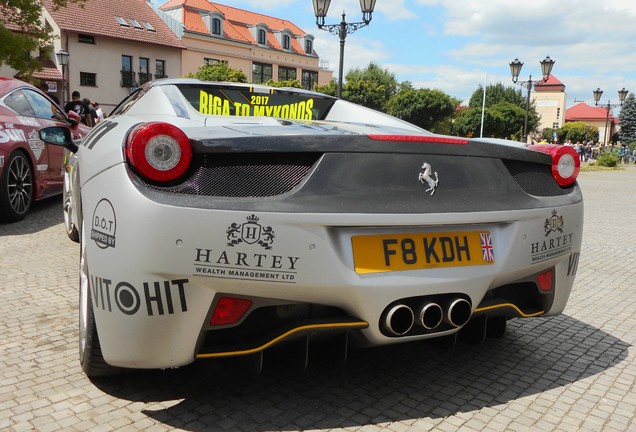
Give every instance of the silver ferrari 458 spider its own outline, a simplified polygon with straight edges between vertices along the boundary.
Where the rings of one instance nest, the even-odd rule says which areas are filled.
[[[80,242],[80,361],[89,376],[113,374],[127,368],[173,368],[201,359],[242,356],[260,367],[265,356],[281,348],[304,364],[315,354],[331,353],[343,360],[348,349],[438,338],[450,344],[463,335],[477,341],[503,335],[508,319],[552,316],[562,312],[572,289],[581,248],[584,200],[576,181],[579,170],[578,157],[571,147],[554,145],[529,146],[513,141],[462,138],[436,135],[387,115],[327,95],[295,89],[171,79],[146,83],[127,98],[80,142],[73,142],[66,127],[45,128],[40,135],[48,143],[65,146],[70,152],[66,191],[67,231]]]

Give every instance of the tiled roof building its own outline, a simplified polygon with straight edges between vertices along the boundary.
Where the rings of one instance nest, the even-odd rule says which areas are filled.
[[[312,88],[315,83],[327,84],[332,76],[332,72],[319,67],[319,58],[313,47],[314,37],[301,29],[290,21],[204,0],[171,0],[161,6],[160,10],[183,24],[182,42],[189,48],[183,54],[182,70],[184,74],[196,72],[200,66],[206,63],[225,62],[234,68],[241,69],[252,83],[264,83],[269,80],[278,81],[297,78],[305,88]]]
[[[43,0],[43,17],[56,37],[52,52],[66,51],[69,55],[68,66],[63,69],[55,57],[47,60],[46,69],[35,76],[58,88],[58,95],[62,101],[69,100],[70,93],[76,90],[80,92],[81,97],[96,101],[106,110],[113,107],[127,95],[131,89],[151,79],[163,77],[177,77],[181,75],[181,52],[186,48],[184,44],[157,14],[151,5],[145,0],[111,0],[107,1],[89,0],[81,5],[71,3],[62,8],[55,8],[52,0]],[[49,69],[58,71],[58,75],[48,73]],[[64,70],[64,80],[59,72]]]

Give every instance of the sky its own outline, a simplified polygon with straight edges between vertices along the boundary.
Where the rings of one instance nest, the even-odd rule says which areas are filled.
[[[524,63],[519,81],[542,79],[540,62],[548,55],[556,62],[551,74],[565,85],[568,108],[581,101],[594,106],[593,92],[597,87],[604,91],[600,104],[618,103],[618,90],[624,88],[636,94],[636,0],[533,0],[529,3],[506,0],[377,0],[371,24],[346,36],[344,59],[344,76],[352,68],[364,68],[372,61],[393,73],[398,82],[410,81],[415,88],[438,89],[465,102],[480,85],[502,83],[513,87],[509,65],[516,57]],[[311,0],[226,0],[215,2],[289,20],[315,37],[314,48],[322,61],[327,61],[337,77],[340,45],[338,36],[317,28]],[[325,24],[339,24],[344,10],[347,22],[362,21],[359,0],[332,0]],[[154,5],[162,5],[164,0],[153,0]],[[525,87],[515,86],[526,95]]]

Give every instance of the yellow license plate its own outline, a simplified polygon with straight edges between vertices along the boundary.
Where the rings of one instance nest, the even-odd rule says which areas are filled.
[[[493,242],[489,231],[464,231],[460,232],[412,233],[403,234],[371,235],[352,236],[352,243],[355,271],[360,274],[436,268],[464,266],[489,265],[495,262]]]

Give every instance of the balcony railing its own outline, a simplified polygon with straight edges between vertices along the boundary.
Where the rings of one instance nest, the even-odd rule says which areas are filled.
[[[130,88],[137,87],[138,85],[135,78],[135,72],[131,71],[122,70],[121,73],[121,81],[120,83],[121,87],[125,87]]]
[[[150,73],[146,73],[140,72],[138,73],[139,79],[139,85],[143,85],[143,84],[152,80],[152,74]]]

